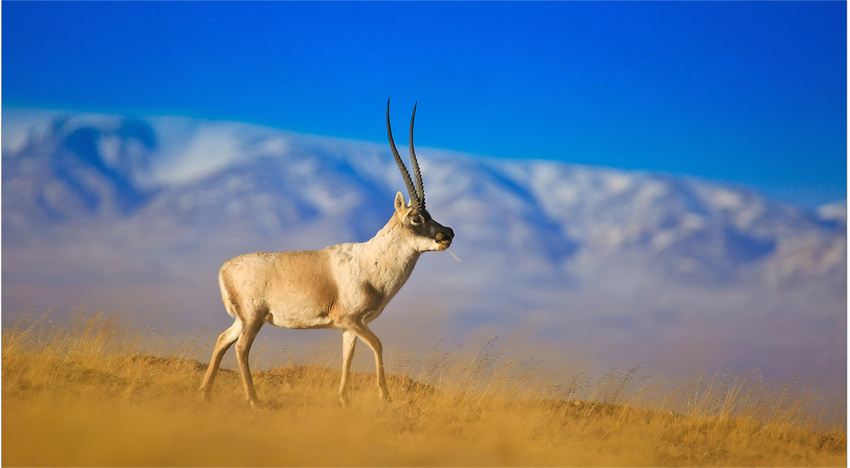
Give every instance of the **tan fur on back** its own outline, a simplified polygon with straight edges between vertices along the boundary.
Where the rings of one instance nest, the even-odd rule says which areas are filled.
[[[220,280],[227,290],[229,300],[234,306],[233,312],[242,318],[242,311],[261,309],[270,313],[268,321],[277,326],[288,328],[327,328],[333,322],[330,316],[337,300],[337,288],[332,279],[326,250],[312,251],[280,252],[271,253],[261,252],[243,255],[230,260],[221,267]]]

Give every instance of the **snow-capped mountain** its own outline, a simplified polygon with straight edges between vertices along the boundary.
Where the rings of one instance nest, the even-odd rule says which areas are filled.
[[[540,341],[591,343],[613,332],[621,340],[625,329],[638,339],[660,331],[664,337],[650,339],[667,351],[649,350],[644,344],[623,345],[625,356],[646,348],[649,357],[686,345],[677,338],[723,321],[704,336],[720,339],[718,347],[759,348],[747,355],[768,357],[784,332],[824,353],[842,353],[846,332],[846,202],[810,210],[774,202],[750,190],[688,178],[539,161],[503,161],[425,148],[417,148],[432,216],[457,232],[453,251],[464,261],[460,265],[448,256],[425,256],[397,302],[409,306],[426,297],[440,308],[439,320],[455,333],[470,333],[484,325],[503,335],[519,329]],[[390,218],[394,193],[404,186],[386,145],[305,135],[244,124],[200,121],[173,117],[135,118],[116,116],[4,111],[2,193],[4,312],[50,306],[54,296],[86,292],[79,300],[93,301],[103,289],[107,297],[143,284],[188,306],[186,326],[216,307],[215,276],[218,265],[233,255],[258,250],[313,249],[334,243],[367,240]],[[784,325],[771,335],[759,324],[781,315]],[[197,305],[189,295],[209,294]],[[807,321],[814,315],[820,318],[816,327]],[[149,299],[137,309],[150,309]]]
[[[223,234],[289,244],[302,233],[327,243],[366,239],[385,223],[394,191],[403,187],[393,162],[382,145],[311,137],[244,125],[182,121],[170,118],[149,121],[107,116],[57,117],[3,153],[3,228],[8,240],[44,235],[76,226],[122,223],[135,223],[141,237],[160,237],[168,228],[181,230],[187,242],[223,241]],[[670,176],[627,172],[549,162],[510,162],[469,157],[421,149],[429,199],[438,219],[457,226],[465,255],[479,256],[515,268],[530,262],[560,271],[581,260],[634,261],[675,281],[716,279],[738,281],[742,274],[782,276],[785,271],[801,271],[806,274],[838,274],[844,267],[840,241],[844,237],[846,204],[828,206],[814,212],[772,202],[748,190]],[[182,126],[180,141],[159,136],[176,126]],[[789,255],[800,261],[776,270],[764,271],[770,265],[789,262]]]

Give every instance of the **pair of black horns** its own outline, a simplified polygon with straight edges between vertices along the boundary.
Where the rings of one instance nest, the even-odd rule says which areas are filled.
[[[410,125],[409,144],[410,157],[415,181],[415,185],[411,179],[410,175],[399,154],[394,142],[391,130],[390,121],[390,101],[388,98],[387,107],[387,113],[386,117],[389,142],[395,159],[405,182],[408,192],[411,205],[421,209],[425,209],[425,198],[423,185],[419,167],[414,150],[413,135],[414,122],[416,109],[416,103],[415,103]]]

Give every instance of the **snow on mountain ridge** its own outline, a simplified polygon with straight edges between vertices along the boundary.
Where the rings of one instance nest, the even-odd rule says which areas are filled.
[[[4,213],[17,223],[30,216],[21,212],[53,213],[36,219],[62,219],[71,223],[85,213],[105,211],[97,216],[138,216],[154,226],[166,217],[196,230],[239,224],[247,232],[283,237],[321,219],[335,219],[338,227],[361,240],[385,221],[387,200],[402,186],[395,163],[382,145],[296,134],[249,124],[199,121],[174,117],[131,119],[118,116],[54,116],[53,124],[42,124],[43,131],[29,130],[28,143],[3,152],[5,187],[20,187],[24,195],[4,194]],[[734,277],[740,268],[765,260],[782,249],[780,243],[815,232],[840,234],[846,223],[830,228],[823,226],[823,216],[768,201],[746,190],[664,175],[599,168],[548,161],[509,161],[465,157],[450,152],[419,148],[428,199],[438,219],[461,228],[458,240],[475,257],[512,256],[511,264],[534,258],[555,268],[580,253],[602,259],[633,258],[650,266],[658,265],[676,277]],[[27,167],[40,169],[28,176]],[[810,266],[807,270],[820,271],[825,268]]]

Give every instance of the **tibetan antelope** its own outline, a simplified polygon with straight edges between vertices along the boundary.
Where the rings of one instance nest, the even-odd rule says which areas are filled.
[[[324,328],[343,329],[342,378],[337,396],[343,405],[347,404],[346,386],[357,337],[374,351],[379,395],[384,400],[390,400],[383,367],[382,344],[367,324],[376,319],[409,277],[421,253],[448,249],[454,236],[452,229],[436,222],[426,210],[423,184],[413,145],[413,127],[416,105],[411,116],[409,147],[415,186],[396,148],[391,131],[388,99],[387,108],[387,127],[389,144],[406,186],[410,202],[406,204],[401,191],[396,194],[394,202],[395,211],[385,226],[371,239],[362,243],[343,243],[319,250],[269,253],[261,252],[239,256],[224,263],[219,272],[219,285],[227,313],[235,319],[234,323],[218,337],[201,389],[203,399],[208,399],[221,359],[230,346],[236,341],[236,353],[245,393],[250,404],[255,407],[259,405],[248,362],[250,348],[261,327],[267,322],[282,328],[305,329]]]

